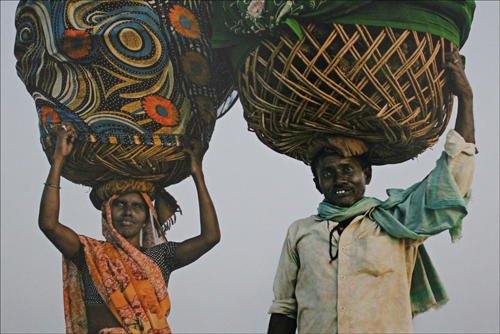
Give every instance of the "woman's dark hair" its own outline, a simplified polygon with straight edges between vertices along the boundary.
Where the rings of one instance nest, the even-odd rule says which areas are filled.
[[[311,169],[313,174],[315,178],[318,178],[317,172],[317,168],[319,163],[324,157],[332,155],[337,155],[343,157],[342,153],[336,149],[331,147],[324,147],[315,155],[310,164]],[[370,156],[367,152],[363,154],[352,157],[356,158],[359,162],[363,170],[372,166]]]

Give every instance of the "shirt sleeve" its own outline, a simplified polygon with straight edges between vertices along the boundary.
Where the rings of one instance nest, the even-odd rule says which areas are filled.
[[[297,303],[295,295],[295,291],[297,280],[297,275],[300,265],[297,250],[291,232],[292,227],[290,227],[288,231],[286,240],[284,242],[277,270],[273,286],[274,298],[272,306],[270,307],[269,314],[283,314],[291,318],[296,319],[297,317]]]
[[[382,226],[387,230],[392,228],[391,235],[396,236],[408,237],[415,240],[428,237],[449,229],[453,241],[461,237],[461,222],[467,213],[466,206],[469,198],[475,163],[475,145],[467,142],[455,130],[451,130],[448,134],[444,152],[431,173],[422,181],[405,190],[399,189],[388,189],[389,198],[381,207],[389,211],[391,216],[380,217],[376,221],[384,223],[384,219],[393,223]]]
[[[454,130],[450,130],[447,136],[447,139],[445,145],[445,151],[448,155],[447,158],[448,168],[461,192],[462,196],[466,196],[470,190],[472,183],[475,166],[476,145],[472,143],[466,143],[462,136]]]

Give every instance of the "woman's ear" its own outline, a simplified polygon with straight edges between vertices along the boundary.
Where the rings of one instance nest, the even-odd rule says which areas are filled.
[[[106,207],[107,201],[102,201],[101,206],[101,210],[102,218],[104,219],[108,218],[106,216]]]

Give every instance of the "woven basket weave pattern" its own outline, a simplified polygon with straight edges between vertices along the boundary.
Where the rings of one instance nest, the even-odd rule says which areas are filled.
[[[72,153],[67,157],[63,168],[62,175],[72,182],[86,186],[93,187],[112,180],[130,178],[150,181],[162,188],[179,182],[188,177],[190,172],[189,159],[185,159],[186,155],[180,147],[147,146],[141,145],[117,145],[76,141]],[[52,146],[44,151],[50,161],[56,146]]]
[[[440,66],[445,60],[445,52],[451,50],[452,44],[431,34],[405,30],[355,25],[312,25],[302,26],[304,38],[301,42],[292,32],[283,33],[280,38],[268,38],[247,58],[244,69],[239,73],[239,91],[249,129],[255,132],[260,140],[275,151],[309,163],[306,154],[310,144],[317,136],[328,135],[352,136],[365,140],[371,148],[373,164],[380,165],[402,162],[415,157],[436,143],[448,124],[452,107],[451,94],[442,91],[446,81]]]

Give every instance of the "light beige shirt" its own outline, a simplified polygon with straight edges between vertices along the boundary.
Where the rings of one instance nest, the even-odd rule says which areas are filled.
[[[338,250],[338,259],[330,263],[329,242],[330,232],[338,222],[317,220],[314,216],[294,222],[290,227],[283,247],[274,284],[275,299],[269,313],[284,314],[297,320],[298,333],[412,333],[412,316],[410,300],[410,291],[412,274],[416,259],[418,246],[424,242],[425,238],[414,240],[406,238],[395,238],[389,235],[377,224],[369,218],[368,211],[365,215],[356,217],[344,231],[340,240],[338,233],[334,232],[332,242],[332,251],[334,256]],[[475,145],[466,143],[459,134],[452,130],[448,134],[445,149],[448,155],[448,165],[463,195],[469,191],[474,170]]]

